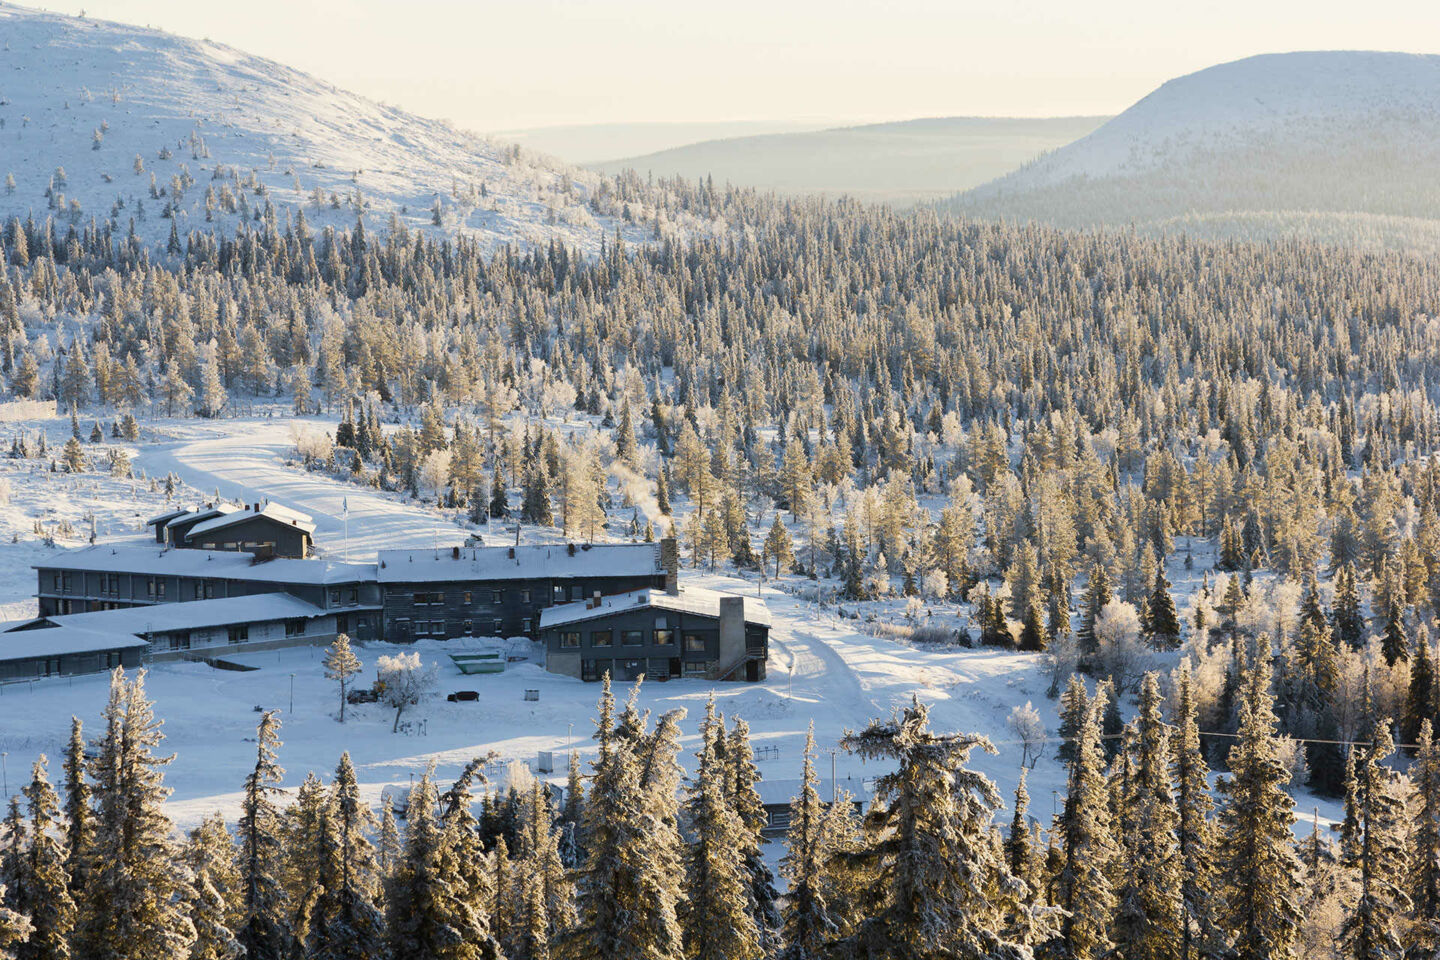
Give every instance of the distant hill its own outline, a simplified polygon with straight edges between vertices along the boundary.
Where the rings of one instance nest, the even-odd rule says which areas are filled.
[[[492,134],[495,139],[520,145],[574,164],[600,164],[617,157],[641,155],[710,140],[782,133],[794,133],[824,128],[828,124],[749,121],[725,122],[654,122],[575,124],[497,131]]]
[[[901,205],[941,198],[1005,173],[1036,157],[1092,132],[1106,119],[1100,116],[1034,119],[957,117],[916,120],[802,132],[712,140],[644,155],[590,165],[608,174],[629,168],[658,176],[713,177],[717,183],[732,183],[785,194],[846,194],[860,199]]]
[[[290,68],[211,42],[181,38],[156,30],[37,11],[0,2],[0,227],[14,218],[54,219],[57,233],[97,220],[113,222],[123,233],[130,225],[151,245],[164,245],[173,223],[182,237],[191,229],[228,229],[273,207],[278,222],[302,209],[311,226],[352,226],[360,215],[370,227],[384,229],[394,215],[406,228],[449,236],[463,234],[487,246],[559,240],[593,250],[618,222],[592,214],[588,201],[599,180],[595,174],[488,140],[357,96]],[[650,233],[638,226],[629,228],[639,238]]]
[[[1308,236],[1336,242],[1356,241],[1379,247],[1433,247],[1440,211],[1440,56],[1339,51],[1264,55],[1216,66],[1170,81],[1091,134],[995,180],[965,192],[945,205],[967,215],[1046,221],[1063,226],[1134,225],[1146,229],[1176,229],[1222,237]]]

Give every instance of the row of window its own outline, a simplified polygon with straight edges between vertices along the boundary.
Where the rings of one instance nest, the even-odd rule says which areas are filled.
[[[629,681],[647,673],[652,677],[693,678],[706,678],[717,666],[717,661],[682,661],[678,658],[656,660],[638,659],[583,659],[581,665],[581,679],[587,681],[598,681],[608,673],[613,680]]]
[[[443,638],[449,636],[448,620],[413,620],[411,630],[415,637],[434,637]],[[465,620],[460,623],[460,636],[476,636],[477,622],[473,620]],[[504,636],[504,620],[497,618],[492,621],[489,636]],[[528,635],[532,628],[531,618],[526,618],[521,621],[521,635]],[[395,622],[403,630],[403,625],[406,621],[402,619]],[[484,630],[484,621],[479,624],[479,629]]]
[[[605,629],[589,631],[590,646],[594,648],[609,648],[614,646],[614,630]],[[684,651],[688,653],[705,653],[707,635],[687,632],[683,636]],[[675,630],[658,628],[650,631],[650,642],[653,646],[664,647],[673,646],[675,639]],[[620,632],[621,646],[643,646],[647,643],[645,630],[624,630]],[[581,630],[560,632],[560,648],[565,649],[580,649],[582,641]]]
[[[412,603],[416,606],[437,606],[444,605],[446,596],[444,591],[427,591],[412,593]],[[505,590],[496,588],[490,591],[490,603],[498,605],[505,603]],[[532,603],[532,592],[529,588],[518,590],[519,602],[523,605],[528,605]],[[468,606],[474,603],[474,591],[462,591],[462,604]]]

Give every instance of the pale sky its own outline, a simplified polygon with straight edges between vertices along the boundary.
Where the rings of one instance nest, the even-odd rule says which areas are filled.
[[[1433,0],[951,0],[714,0],[360,0],[90,0],[82,5],[89,16],[154,26],[183,35],[208,38],[286,63],[367,96],[483,132],[562,124],[671,121],[860,122],[952,115],[1039,116],[1117,113],[1168,78],[1256,53],[1311,49],[1368,49],[1440,53],[1440,2]],[[65,4],[62,12],[79,12],[81,4]]]

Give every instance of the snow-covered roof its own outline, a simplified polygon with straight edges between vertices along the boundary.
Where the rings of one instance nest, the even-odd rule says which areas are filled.
[[[672,595],[657,589],[644,589],[600,597],[598,605],[592,605],[593,601],[585,601],[552,606],[541,611],[540,624],[542,629],[611,615],[643,608],[667,610],[719,618],[720,602],[723,597],[741,597],[744,602],[744,617],[747,624],[770,626],[772,621],[768,608],[762,599],[691,586],[681,586],[679,595]]]
[[[92,546],[63,552],[33,566],[37,569],[49,569],[185,576],[310,585],[324,585],[374,580],[377,566],[372,563],[346,563],[328,560],[285,558],[258,560],[250,554],[242,552],[160,548],[151,541],[143,539],[136,543]]]
[[[193,512],[193,508],[189,506],[183,506],[160,514],[145,521],[145,526],[166,525],[171,521]]]
[[[226,503],[219,504],[185,512],[174,516],[164,524],[168,528],[184,523],[197,521],[202,522],[209,519],[222,516],[239,511],[239,507]]]
[[[42,619],[57,626],[115,633],[140,634],[195,629],[298,618],[323,617],[325,610],[283,592],[249,596],[166,603],[120,609],[50,616]]]
[[[108,651],[149,646],[148,642],[130,634],[69,627],[51,627],[15,631],[13,623],[0,627],[0,661],[12,661],[54,656]]]
[[[566,544],[505,547],[471,547],[457,548],[384,550],[379,552],[379,579],[381,583],[395,583],[462,580],[497,580],[662,575],[658,544],[629,544],[576,545]]]
[[[286,526],[292,526],[313,535],[316,528],[310,516],[273,503],[265,503],[258,512],[246,508],[202,521],[193,527],[187,534],[187,539],[191,540],[224,528],[259,517],[264,517]]]

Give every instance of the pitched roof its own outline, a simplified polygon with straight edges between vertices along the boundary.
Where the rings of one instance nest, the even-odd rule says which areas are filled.
[[[166,528],[177,526],[189,522],[199,522],[239,511],[239,507],[226,502],[188,511],[174,516],[165,523]]]
[[[645,589],[601,597],[597,607],[586,601],[552,606],[541,611],[540,620],[541,629],[598,618],[645,608],[665,610],[719,618],[721,598],[739,596],[744,602],[744,617],[747,624],[770,626],[772,621],[768,608],[762,599],[691,586],[682,586],[679,595],[672,595],[658,589]]]
[[[316,528],[310,516],[272,503],[265,503],[257,513],[248,507],[205,520],[193,526],[187,534],[187,540],[193,540],[197,537],[240,523],[260,517],[266,518],[282,525],[295,527],[313,536]]]
[[[179,518],[192,512],[192,507],[185,506],[162,513],[145,521],[145,526],[166,525],[173,520]]]
[[[455,548],[383,550],[379,552],[379,579],[381,583],[393,583],[480,580],[505,580],[618,576],[662,575],[658,543],[584,545],[583,544],[527,545],[512,547],[463,547],[455,554]]]
[[[238,597],[167,603],[120,609],[50,616],[39,619],[61,627],[135,635],[297,618],[311,618],[325,615],[325,610],[283,592]]]
[[[375,580],[377,566],[373,563],[352,563],[315,559],[282,558],[259,560],[248,553],[162,548],[151,539],[141,538],[133,541],[108,545],[99,545],[61,552],[43,562],[32,565],[35,569],[48,569],[186,576],[289,584],[324,585]]]

